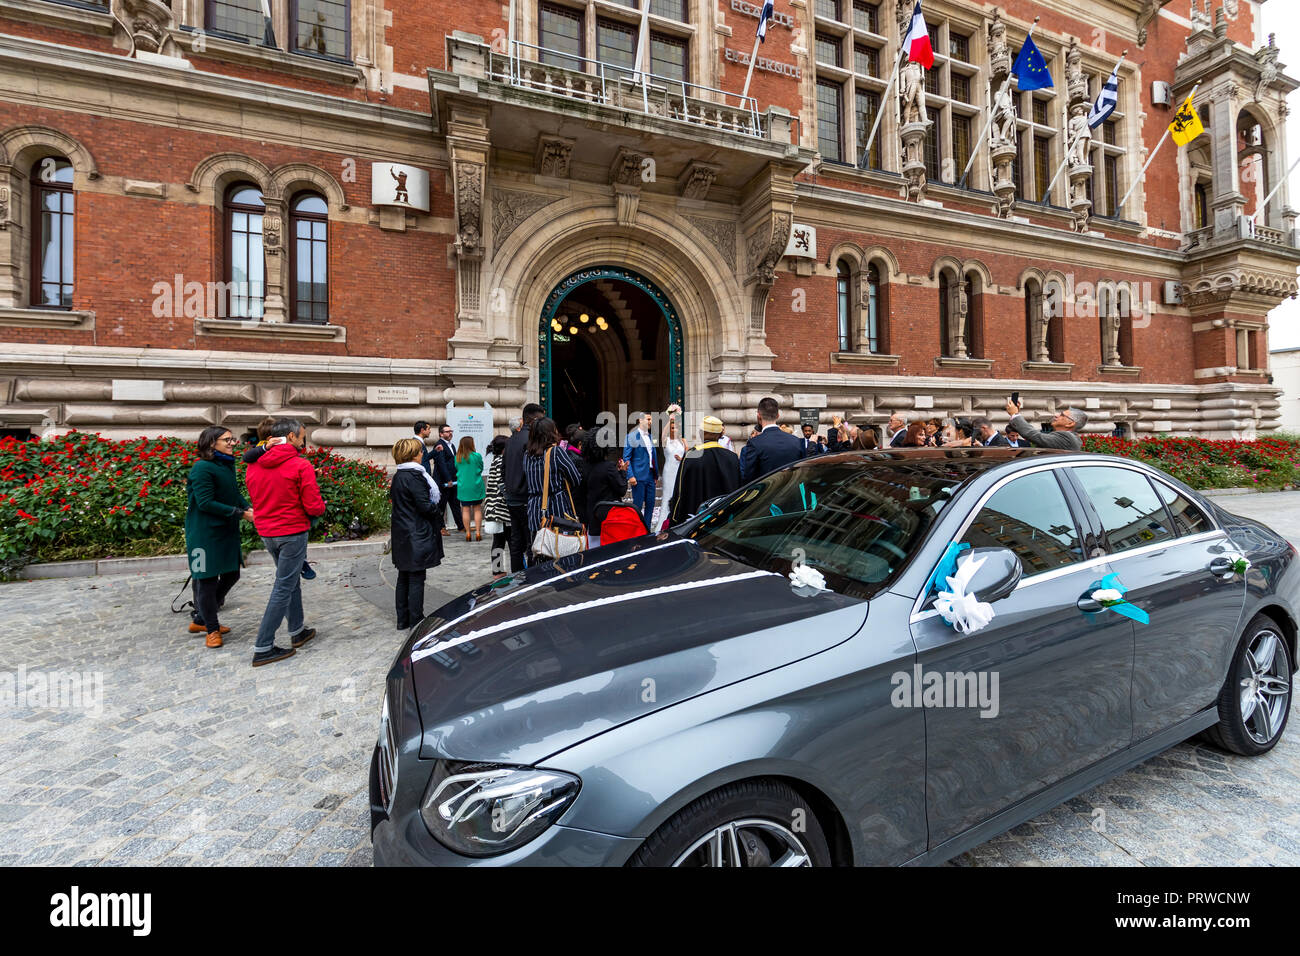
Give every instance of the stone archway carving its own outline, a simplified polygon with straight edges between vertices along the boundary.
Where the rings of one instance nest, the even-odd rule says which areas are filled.
[[[551,204],[531,216],[492,252],[491,286],[507,290],[508,309],[493,313],[492,340],[523,344],[518,359],[535,377],[541,361],[536,323],[552,290],[572,273],[598,265],[612,265],[635,271],[658,287],[678,311],[683,345],[684,404],[699,409],[709,406],[707,376],[712,372],[744,369],[762,364],[763,357],[746,354],[748,294],[716,248],[671,212],[654,205],[642,205],[635,226],[619,225],[613,205],[577,195]]]
[[[333,176],[316,166],[305,163],[288,163],[271,170],[267,192],[268,197],[283,201],[289,201],[296,192],[303,190],[317,191],[324,196],[331,212],[347,211],[349,207],[343,189]]]

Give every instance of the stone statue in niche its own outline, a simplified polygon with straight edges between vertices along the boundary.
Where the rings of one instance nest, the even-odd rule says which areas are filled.
[[[995,149],[1001,146],[1014,146],[1015,140],[1016,116],[1013,95],[1009,89],[1002,89],[996,94],[994,104],[994,121],[991,136],[991,146]]]
[[[909,61],[902,69],[902,121],[904,125],[928,122],[924,76],[924,69],[917,63]]]
[[[1088,165],[1089,161],[1092,133],[1086,114],[1077,110],[1070,118],[1068,130],[1069,156],[1069,165]]]

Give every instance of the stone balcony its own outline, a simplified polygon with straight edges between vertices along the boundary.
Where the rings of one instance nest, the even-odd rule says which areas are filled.
[[[641,73],[515,41],[503,53],[475,35],[456,32],[446,38],[449,69],[428,71],[435,120],[441,132],[448,129],[450,103],[474,100],[490,111],[491,144],[496,152],[528,157],[536,151],[538,135],[570,137],[583,144],[574,154],[574,163],[607,167],[620,147],[654,157],[660,164],[682,167],[694,159],[718,164],[717,183],[721,190],[742,187],[766,162],[786,160],[807,164],[814,153],[797,145],[797,117],[777,106],[758,112],[755,98],[665,77]]]

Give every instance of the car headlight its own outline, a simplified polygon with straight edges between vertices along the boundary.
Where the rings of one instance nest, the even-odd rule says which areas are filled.
[[[421,814],[430,833],[449,849],[466,855],[482,857],[503,853],[529,842],[554,823],[575,798],[581,781],[573,775],[524,767],[437,761],[422,804]]]

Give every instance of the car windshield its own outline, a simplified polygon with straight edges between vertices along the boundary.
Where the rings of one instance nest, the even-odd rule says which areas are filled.
[[[786,574],[799,561],[821,572],[831,590],[868,599],[886,587],[909,561],[924,540],[932,524],[960,486],[988,465],[958,458],[909,462],[902,453],[882,459],[862,457],[814,461],[766,476],[719,503],[682,532],[704,548],[754,567]]]

